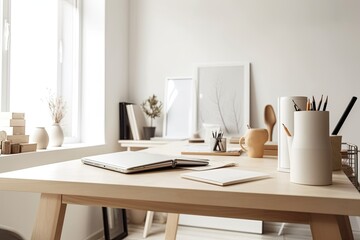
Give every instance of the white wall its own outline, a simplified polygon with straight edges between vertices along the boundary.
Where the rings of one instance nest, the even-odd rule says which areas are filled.
[[[128,0],[106,0],[105,31],[105,77],[106,81],[105,90],[106,101],[105,105],[106,109],[105,122],[105,134],[107,143],[116,143],[114,147],[118,147],[117,142],[119,138],[119,102],[128,100],[128,19]]]
[[[177,0],[130,0],[130,60],[129,77],[130,100],[139,103],[153,92],[163,99],[165,77],[193,76],[195,64],[202,63],[251,61],[251,127],[264,127],[263,112],[266,104],[272,104],[277,110],[277,98],[281,96],[298,95],[313,96],[320,98],[321,94],[329,95],[328,109],[330,113],[332,131],[352,96],[359,96],[360,82],[360,2],[351,0],[342,1],[334,0],[303,1],[289,0]],[[360,102],[357,102],[340,132],[344,140],[360,145],[359,125],[360,115]],[[277,139],[277,132],[275,128],[274,139]],[[155,121],[160,126],[161,120]]]
[[[165,77],[193,76],[195,65],[201,63],[236,62],[249,61],[251,65],[251,127],[265,127],[263,119],[265,104],[272,104],[277,111],[277,98],[281,96],[301,95],[320,98],[321,94],[329,95],[330,126],[332,131],[352,96],[360,96],[360,1],[347,0],[343,1],[333,0],[305,0],[301,1],[291,0],[172,0],[130,0],[130,28],[129,37],[130,55],[129,82],[130,100],[139,104],[153,92],[163,99]],[[359,125],[360,117],[360,102],[357,102],[339,133],[345,141],[360,145]],[[161,121],[157,120],[157,134],[161,134]],[[275,126],[274,139],[277,139],[277,128],[279,123]],[[355,229],[359,229],[358,224],[353,224]]]

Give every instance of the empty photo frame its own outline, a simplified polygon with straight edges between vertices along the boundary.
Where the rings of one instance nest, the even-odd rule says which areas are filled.
[[[250,103],[250,63],[245,63],[238,63],[208,64],[198,65],[195,69],[194,79],[196,88],[195,99],[195,103],[193,128],[202,133],[204,124],[218,124],[226,136],[240,136],[244,135],[249,123],[250,113],[249,109]]]
[[[193,110],[193,90],[194,86],[193,81],[191,77],[177,77],[175,78],[167,78],[165,82],[164,109],[163,137],[167,138],[182,139],[189,138],[191,135],[192,114]]]

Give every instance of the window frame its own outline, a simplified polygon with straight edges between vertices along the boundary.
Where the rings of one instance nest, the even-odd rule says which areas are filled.
[[[80,136],[81,132],[80,126],[81,116],[81,56],[82,51],[81,46],[82,33],[81,28],[81,0],[73,0],[74,10],[71,14],[73,14],[73,19],[72,26],[73,30],[71,35],[72,39],[72,48],[73,50],[71,58],[72,64],[72,78],[66,86],[71,86],[72,90],[71,103],[71,118],[68,123],[71,124],[71,136],[66,136],[64,143],[79,143],[81,138]],[[0,84],[1,89],[0,94],[1,103],[0,108],[1,111],[10,111],[10,73],[11,35],[11,0],[0,0],[0,4],[2,7],[2,14],[0,14],[1,32],[1,52],[0,71],[1,75]],[[57,42],[58,50],[57,68],[56,93],[59,97],[69,90],[69,88],[65,89],[63,87],[65,79],[63,79],[63,62],[61,62],[62,44],[64,37],[63,24],[65,17],[63,10],[63,5],[65,0],[58,0],[58,37]],[[8,23],[10,27],[10,35],[8,41],[9,48],[5,50],[5,24]]]
[[[9,32],[5,33],[7,24],[8,29],[10,26],[10,0],[1,0],[0,4],[2,5],[2,9],[1,30],[1,38],[2,36],[1,46],[2,57],[1,66],[1,111],[9,111],[9,104],[10,106],[9,98],[10,98],[9,94],[10,90],[9,77],[10,64],[9,66],[10,58],[10,51],[11,44]],[[7,33],[8,35],[6,38]]]

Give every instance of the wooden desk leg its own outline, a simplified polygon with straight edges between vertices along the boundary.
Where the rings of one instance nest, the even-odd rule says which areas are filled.
[[[324,239],[325,240],[334,240],[341,239],[352,240],[353,236],[348,216],[324,215],[326,214],[311,214],[310,226],[312,234],[314,240]]]
[[[148,235],[150,231],[151,227],[153,221],[154,213],[153,211],[147,211],[145,223],[144,227],[143,238],[146,238]]]
[[[166,226],[165,235],[165,240],[175,240],[176,238],[177,230],[178,226],[179,214],[169,213],[168,213]]]
[[[339,225],[341,233],[342,239],[347,239],[352,240],[354,239],[352,230],[349,218],[349,216],[337,216],[338,225]]]
[[[61,236],[62,227],[63,225],[66,208],[66,204],[63,204],[61,195],[51,194],[41,194],[40,202],[37,214],[36,221],[33,231],[31,239],[34,240],[60,240]]]

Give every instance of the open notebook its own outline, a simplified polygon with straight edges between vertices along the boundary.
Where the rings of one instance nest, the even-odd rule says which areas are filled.
[[[122,152],[118,152],[106,154],[91,156],[82,158],[81,161],[85,164],[106,169],[115,171],[123,173],[131,173],[161,168],[167,167],[186,166],[204,166],[209,164],[209,161],[206,159],[191,158],[180,156],[175,156],[156,154],[149,153],[145,152],[140,152],[124,151]]]

